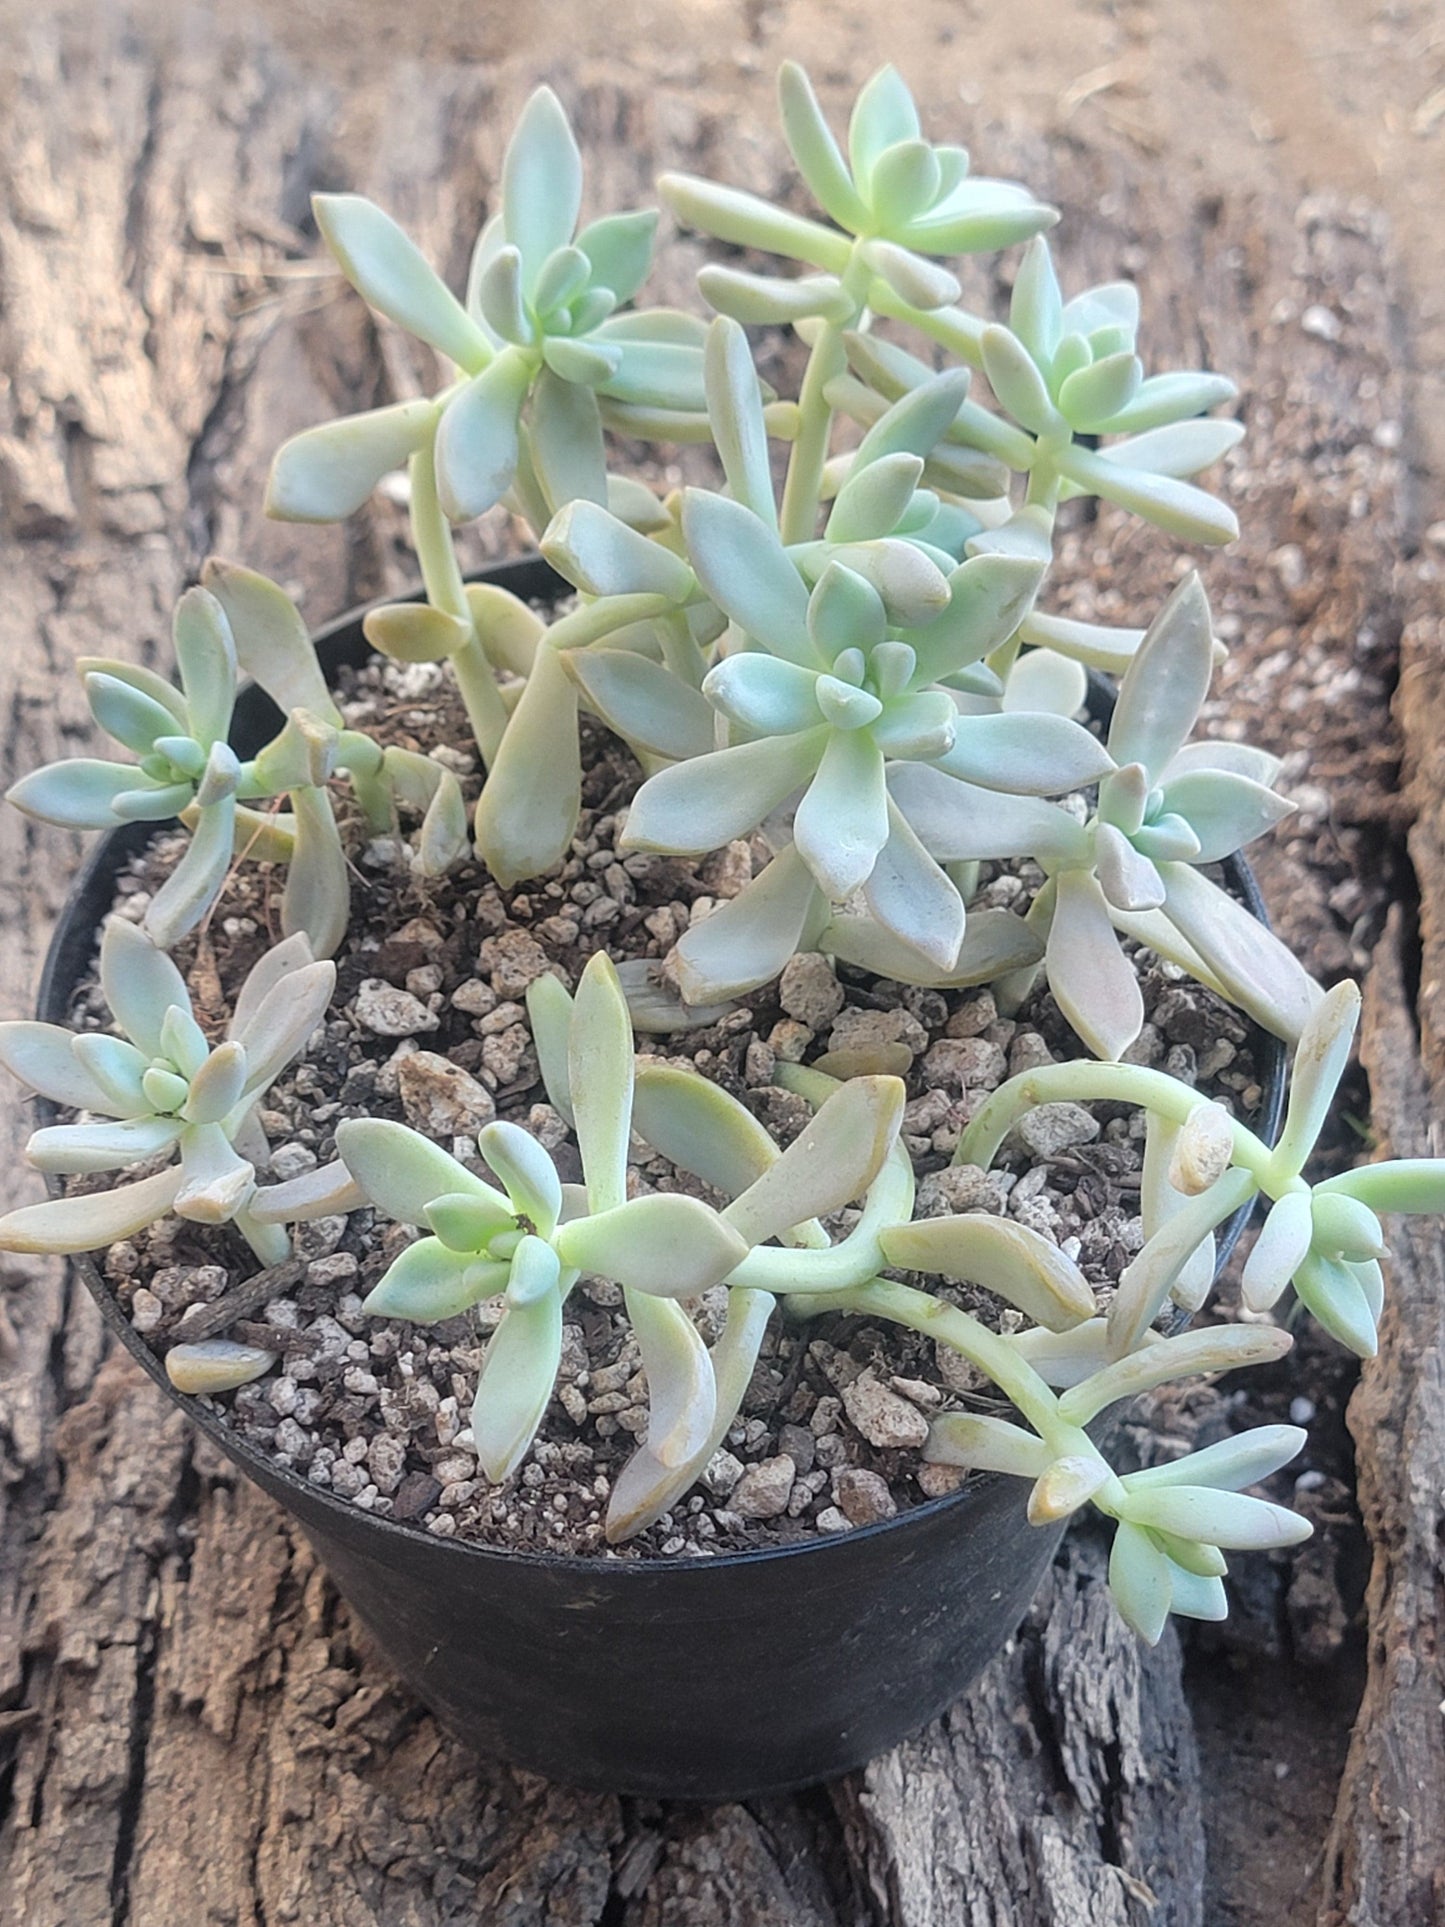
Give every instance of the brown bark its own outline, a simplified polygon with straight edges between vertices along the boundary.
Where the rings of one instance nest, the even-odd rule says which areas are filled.
[[[475,1761],[395,1686],[285,1518],[209,1453],[123,1357],[105,1357],[94,1309],[54,1266],[11,1260],[5,1279],[13,1358],[0,1395],[0,1708],[0,1897],[25,1927],[408,1923],[655,1927],[984,1927],[1201,1921],[1203,1874],[1198,1772],[1175,1640],[1142,1654],[1106,1606],[1098,1545],[1071,1544],[1028,1624],[969,1699],[927,1732],[830,1792],[701,1812],[578,1794]],[[0,86],[1,213],[0,508],[8,553],[0,668],[5,766],[26,769],[84,740],[73,659],[106,652],[164,664],[169,603],[212,548],[275,573],[316,621],[410,576],[397,514],[382,503],[343,531],[266,525],[257,506],[269,452],[293,428],[406,392],[430,376],[412,344],[371,324],[316,256],[305,221],[310,189],[344,182],[388,204],[457,282],[475,213],[493,188],[503,132],[537,73],[528,61],[408,67],[368,86],[346,107],[263,34],[196,19],[173,38],[92,16],[32,21]],[[1149,242],[1146,294],[1155,362],[1253,367],[1252,530],[1218,577],[1240,612],[1235,708],[1291,747],[1291,712],[1260,692],[1310,688],[1311,664],[1340,667],[1362,622],[1384,637],[1361,674],[1388,680],[1391,633],[1366,552],[1394,528],[1389,463],[1362,469],[1355,452],[1391,410],[1387,294],[1372,224],[1321,208],[1295,231],[1285,210],[1201,202],[1124,148],[1017,140],[989,168],[1024,171],[1066,205],[1063,251],[1072,280],[1111,276]],[[545,71],[575,107],[595,206],[636,204],[661,163],[768,189],[782,176],[771,129],[744,145],[727,88],[686,95],[649,83],[644,60],[624,85],[557,45]],[[0,927],[7,1015],[25,1011],[75,850],[0,811]],[[1100,595],[1103,614],[1133,621],[1173,575],[1172,547],[1108,514],[1071,536],[1060,567],[1065,596]],[[1348,967],[1355,938],[1325,911],[1309,843],[1279,858],[1302,935],[1332,942],[1331,968]],[[1270,319],[1283,289],[1295,306],[1348,300],[1351,330],[1337,345]],[[1285,541],[1328,555],[1329,578],[1309,602],[1262,562]],[[1342,718],[1329,741],[1357,779],[1391,744]],[[1256,682],[1285,622],[1313,640],[1304,672]],[[16,1160],[27,1122],[9,1108],[0,1179],[6,1204],[34,1191]],[[700,250],[686,242],[669,256],[657,297],[684,300]],[[1330,885],[1368,875],[1368,854],[1343,845]]]

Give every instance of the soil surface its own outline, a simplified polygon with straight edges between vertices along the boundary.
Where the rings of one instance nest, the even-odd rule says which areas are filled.
[[[246,1312],[228,1334],[274,1354],[274,1369],[214,1404],[251,1444],[361,1509],[444,1536],[576,1555],[698,1557],[848,1531],[958,1489],[963,1474],[922,1460],[930,1417],[947,1408],[1003,1409],[995,1390],[949,1349],[885,1323],[830,1317],[812,1325],[774,1319],[738,1419],[698,1485],[645,1533],[607,1548],[602,1525],[611,1486],[647,1426],[646,1375],[616,1285],[584,1277],[568,1308],[559,1383],[533,1448],[514,1477],[494,1488],[478,1469],[468,1413],[501,1299],[429,1328],[366,1315],[361,1302],[415,1233],[365,1210],[297,1227],[295,1285],[253,1305],[255,1261],[236,1232],[168,1219],[105,1253],[102,1266],[137,1330],[159,1349],[215,1324],[228,1296],[246,1293]],[[624,745],[584,719],[582,816],[560,870],[504,891],[474,862],[432,882],[416,878],[392,837],[372,838],[341,790],[337,808],[353,878],[353,920],[339,954],[332,1013],[261,1103],[275,1180],[334,1159],[336,1126],[352,1116],[403,1120],[481,1171],[475,1133],[495,1117],[525,1127],[549,1150],[565,1183],[583,1178],[576,1142],[544,1088],[524,1002],[529,983],[549,971],[572,989],[594,951],[660,964],[680,932],[739,891],[773,854],[760,836],[695,860],[625,853],[615,845],[641,774]],[[904,1139],[919,1178],[918,1216],[973,1210],[1008,1215],[1075,1258],[1103,1306],[1145,1234],[1138,1210],[1144,1116],[1124,1105],[1046,1104],[1025,1117],[988,1173],[951,1159],[975,1108],[1009,1076],[1083,1051],[1044,985],[1006,1018],[988,988],[943,992],[891,983],[811,955],[795,958],[779,981],[640,1048],[698,1071],[745,1103],[782,1148],[808,1123],[810,1106],[776,1080],[779,1063],[905,1077]],[[1232,1008],[1147,952],[1136,952],[1147,1021],[1129,1057],[1160,1067],[1246,1119],[1258,1113],[1257,1031]],[[337,689],[346,722],[382,742],[443,756],[473,802],[481,776],[458,697],[444,669],[376,661]],[[271,866],[240,862],[199,934],[176,948],[204,1025],[219,1039],[245,974],[276,938],[280,879]],[[133,862],[116,899],[119,914],[139,918],[185,845],[169,833]],[[984,866],[974,907],[1023,914],[1043,877],[1034,865]],[[684,1189],[726,1203],[635,1140],[629,1192]],[[986,1291],[909,1278],[1006,1330],[1023,1321]],[[728,1294],[722,1287],[692,1308],[709,1343],[720,1334]],[[109,1023],[95,979],[74,1000],[80,1027]],[[827,1221],[836,1239],[857,1221],[856,1207]]]

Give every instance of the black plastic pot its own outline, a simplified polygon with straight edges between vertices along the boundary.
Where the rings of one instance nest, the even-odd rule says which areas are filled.
[[[960,1696],[1018,1625],[1062,1535],[1026,1524],[1023,1482],[991,1474],[888,1521],[800,1546],[668,1561],[505,1553],[370,1516],[270,1461],[197,1400],[177,1394],[88,1256],[74,1261],[111,1329],[158,1385],[247,1474],[297,1519],[339,1588],[417,1695],[474,1748],[574,1785],[641,1795],[713,1800],[786,1790],[842,1774],[899,1741]],[[155,831],[143,823],[111,832],[90,855],[55,931],[39,993],[40,1018],[65,1023],[74,986],[89,971],[119,870]],[[370,657],[357,611],[322,629],[316,642],[327,673]],[[280,720],[266,696],[251,687],[238,704],[233,742],[253,754]],[[550,598],[559,581],[539,560],[498,566],[487,578],[527,598]],[[1284,1051],[1266,1040],[1262,1132],[1272,1139],[1282,1110]],[[1266,913],[1248,868],[1237,859],[1226,866],[1232,887],[1262,921]],[[1225,1229],[1223,1252],[1242,1230],[1247,1210]]]

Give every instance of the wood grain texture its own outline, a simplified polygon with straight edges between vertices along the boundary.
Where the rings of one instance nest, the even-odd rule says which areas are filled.
[[[3,1280],[11,1359],[0,1385],[0,1709],[0,1899],[0,1912],[32,1926],[423,1927],[482,1920],[504,1927],[1104,1927],[1198,1927],[1205,1885],[1198,1765],[1174,1638],[1143,1655],[1106,1606],[1101,1545],[1071,1542],[1027,1624],[963,1706],[865,1772],[825,1792],[704,1811],[581,1795],[477,1762],[396,1687],[286,1519],[205,1448],[123,1357],[104,1357],[96,1314],[56,1267],[14,1259]],[[575,113],[597,206],[640,202],[658,165],[687,166],[764,190],[781,180],[781,149],[769,128],[742,135],[725,85],[688,91],[580,64],[560,41],[543,77],[521,56],[486,65],[406,62],[348,103],[264,35],[201,16],[164,35],[101,13],[32,20],[0,85],[1,210],[0,513],[8,559],[0,667],[4,767],[21,770],[86,742],[74,659],[98,651],[164,665],[169,604],[213,548],[276,574],[316,622],[411,576],[398,513],[382,503],[341,531],[266,525],[258,508],[267,459],[282,436],[317,419],[418,391],[432,376],[415,344],[373,326],[316,252],[306,207],[315,187],[355,186],[389,205],[456,283],[514,111],[539,76],[562,87]],[[1293,747],[1298,703],[1348,668],[1389,688],[1396,628],[1372,555],[1395,538],[1397,482],[1387,458],[1360,462],[1379,423],[1398,418],[1381,236],[1366,214],[1210,201],[1160,179],[1133,150],[999,130],[989,170],[1024,173],[1065,205],[1064,256],[1074,281],[1142,266],[1156,361],[1250,368],[1247,539],[1209,574],[1239,632],[1220,710]],[[1331,818],[1328,862],[1315,824],[1276,858],[1298,930],[1336,971],[1354,963],[1383,890],[1376,853],[1395,832],[1381,781],[1362,777]],[[25,1012],[77,848],[0,811],[0,994],[9,1015]],[[1061,556],[1059,606],[1139,620],[1176,572],[1172,548],[1110,512],[1077,525]],[[5,1112],[0,1197],[7,1206],[34,1191],[16,1158],[27,1123]],[[1389,767],[1389,731],[1351,735],[1341,715],[1339,761]],[[684,302],[700,250],[689,241],[670,254],[656,296]],[[1343,341],[1300,333],[1300,313],[1350,303]],[[1310,601],[1270,557],[1292,543],[1318,571]],[[475,555],[504,547],[510,531],[493,521],[475,539]],[[1339,1893],[1353,1891],[1360,1854],[1340,1848]],[[1353,917],[1329,907],[1346,882],[1366,894]],[[1391,1719],[1393,1684],[1375,1704],[1376,1732]],[[1308,645],[1270,668],[1297,633]]]

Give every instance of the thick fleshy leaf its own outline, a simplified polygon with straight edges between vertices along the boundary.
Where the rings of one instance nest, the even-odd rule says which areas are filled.
[[[506,245],[496,249],[469,281],[469,304],[497,339],[519,345],[534,342],[536,329],[528,310],[523,289],[523,266],[520,253],[514,246]]]
[[[724,716],[759,735],[788,735],[819,727],[822,719],[817,696],[818,678],[816,672],[761,652],[744,652],[724,659],[710,670],[703,683],[702,694]]]
[[[1001,407],[1023,427],[1036,434],[1049,432],[1058,426],[1059,417],[1042,376],[1029,353],[1008,329],[995,325],[984,329],[981,344],[984,371]]]
[[[43,767],[23,777],[7,791],[5,799],[34,819],[68,829],[85,830],[112,827],[119,820],[112,806],[115,798],[134,788],[141,774],[136,766],[86,758],[75,758]]]
[[[835,275],[816,274],[787,279],[756,274],[710,262],[697,272],[698,291],[717,313],[741,324],[773,326],[815,317],[837,322],[849,322],[856,313],[855,304]]]
[[[116,1107],[110,1080],[101,1081],[72,1048],[79,1039],[61,1026],[20,1020],[0,1023],[0,1063],[30,1088],[57,1103],[107,1115],[127,1114]]]
[[[997,1293],[1037,1322],[1057,1332],[1072,1328],[1095,1315],[1094,1294],[1076,1265],[1054,1244],[1023,1225],[986,1215],[971,1214],[925,1219],[884,1232],[881,1243],[890,1264],[979,1284]]]
[[[1046,1525],[1068,1519],[1106,1484],[1112,1476],[1108,1464],[1097,1455],[1068,1454],[1053,1461],[1035,1483],[1029,1495],[1026,1512],[1029,1524],[1036,1526]]]
[[[1199,1486],[1182,1485],[1129,1491],[1129,1517],[1136,1524],[1157,1528],[1227,1550],[1263,1550],[1300,1543],[1313,1532],[1308,1521],[1278,1505],[1246,1495]]]
[[[1095,825],[1095,873],[1110,907],[1126,912],[1144,912],[1159,908],[1165,900],[1165,888],[1156,866],[1138,851],[1122,832],[1106,821]]]
[[[233,1040],[221,1044],[212,1052],[190,1083],[190,1090],[182,1114],[188,1121],[199,1123],[219,1123],[238,1105],[245,1090],[247,1074],[247,1056],[244,1046]]]
[[[104,996],[122,1030],[151,1058],[163,1055],[162,1028],[168,1010],[175,1006],[189,1013],[190,996],[175,964],[138,927],[121,918],[111,918],[105,926],[100,949],[100,979]]]
[[[884,538],[839,546],[835,551],[820,542],[814,552],[819,559],[831,555],[871,583],[882,600],[892,624],[911,629],[928,624],[947,608],[951,597],[946,569],[953,565],[949,556],[929,557],[912,539]]]
[[[1153,429],[1111,445],[1101,452],[1108,461],[1162,475],[1186,479],[1211,466],[1244,438],[1244,424],[1228,420],[1203,419],[1181,422]]]
[[[435,1237],[424,1237],[402,1251],[365,1299],[363,1309],[370,1315],[427,1324],[454,1316],[506,1289],[508,1266],[479,1263],[475,1258],[450,1250]]]
[[[962,781],[935,767],[912,764],[890,770],[889,786],[894,801],[930,853],[940,861],[996,860],[1030,856],[1052,863],[1079,863],[1087,860],[1088,833],[1069,813],[1043,800],[983,788]]]
[[[1080,662],[1046,648],[1033,648],[1021,653],[1009,672],[1001,705],[1006,713],[1049,713],[1066,717],[1074,716],[1085,707],[1088,689],[1087,673]]]
[[[590,1204],[594,1212],[609,1212],[621,1206],[626,1198],[634,1059],[633,1035],[626,1002],[614,965],[603,951],[591,957],[580,979],[573,1004],[568,1044],[568,1078],[577,1137]]]
[[[349,194],[317,194],[311,204],[320,231],[343,272],[372,307],[427,342],[464,368],[476,369],[489,354],[486,338],[395,221],[366,198]]]
[[[237,654],[229,623],[221,603],[206,588],[194,587],[186,591],[176,605],[173,623],[173,644],[192,733],[205,749],[224,738],[229,728],[236,690]]]
[[[603,217],[583,228],[576,238],[576,246],[591,261],[593,283],[609,289],[619,306],[631,300],[641,288],[650,270],[658,215],[655,208],[625,212]]]
[[[1020,625],[1020,637],[1025,643],[1063,655],[1087,667],[1096,668],[1117,676],[1124,674],[1144,634],[1143,630],[1097,625],[1031,611]]]
[[[1312,1251],[1297,1267],[1292,1283],[1300,1300],[1322,1326],[1345,1347],[1360,1358],[1373,1358],[1379,1348],[1376,1311],[1355,1267]]]
[[[1063,332],[1063,301],[1049,246],[1042,237],[1035,237],[1025,250],[1016,274],[1010,302],[1009,327],[1040,366],[1049,366]]]
[[[807,615],[808,629],[822,658],[830,663],[844,650],[853,649],[868,652],[882,642],[887,632],[888,616],[876,587],[837,559],[830,561],[818,579],[809,599]]]
[[[349,918],[350,900],[348,868],[327,790],[309,787],[292,792],[295,838],[282,899],[281,922],[286,935],[303,934],[314,955],[325,958],[333,955],[345,935]]]
[[[746,993],[773,979],[800,948],[811,924],[822,924],[827,904],[795,846],[789,845],[737,895],[691,926],[675,947],[671,963],[684,998],[691,1004],[718,1002]]]
[[[1213,635],[1209,607],[1198,574],[1192,573],[1177,587],[1148,629],[1121,684],[1109,732],[1109,748],[1118,765],[1140,764],[1155,782],[1190,735],[1209,688],[1213,667]]]
[[[1029,1328],[1010,1337],[1009,1344],[1053,1388],[1067,1388],[1081,1383],[1109,1362],[1106,1319],[1097,1316],[1065,1333],[1054,1333],[1041,1326]],[[1152,1334],[1146,1334],[1146,1344],[1160,1341]]]
[[[174,735],[176,724],[171,710],[131,684],[99,672],[90,672],[83,677],[87,700],[95,720],[110,736],[137,755],[149,755],[158,737]]]
[[[572,240],[578,216],[582,189],[582,160],[565,113],[555,93],[546,86],[537,88],[528,99],[509,142],[503,165],[502,202],[506,239],[520,250],[528,267],[527,289],[530,293],[546,257]]]
[[[767,738],[698,757],[659,772],[643,784],[632,802],[620,848],[700,855],[750,833],[816,770],[833,733],[822,727],[797,734]]]
[[[1120,1613],[1132,1630],[1148,1645],[1156,1645],[1163,1633],[1173,1597],[1172,1566],[1149,1532],[1124,1520],[1116,1528],[1109,1564],[1109,1591]]]
[[[561,1354],[562,1332],[561,1292],[553,1291],[526,1305],[510,1306],[489,1342],[471,1412],[473,1436],[481,1468],[492,1483],[500,1483],[515,1471],[529,1448],[552,1395]]]
[[[709,415],[717,448],[732,497],[772,530],[777,525],[763,412],[755,366],[746,336],[737,322],[722,316],[710,326],[704,358],[704,373]]]
[[[726,1327],[709,1354],[716,1385],[716,1401],[712,1425],[701,1445],[678,1466],[665,1466],[646,1444],[640,1446],[613,1482],[605,1529],[609,1543],[618,1543],[656,1521],[687,1489],[702,1472],[730,1428],[750,1384],[761,1344],[776,1299],[764,1291],[736,1289],[730,1291]]]
[[[304,935],[296,934],[268,949],[250,970],[238,994],[227,1035],[245,1044],[252,1020],[276,985],[316,960]]]
[[[1019,796],[1053,795],[1096,783],[1114,767],[1108,751],[1085,728],[1067,718],[1043,715],[995,715],[967,716],[960,721],[954,748],[937,761],[936,767],[969,783]]]
[[[142,1117],[114,1122],[51,1126],[33,1133],[26,1146],[26,1159],[39,1171],[58,1174],[102,1173],[158,1155],[175,1145],[185,1127],[181,1119]]]
[[[550,366],[543,369],[532,390],[526,433],[533,471],[554,510],[572,502],[605,503],[607,494],[606,457],[598,403],[590,387],[561,379]]]
[[[974,253],[1016,245],[1057,224],[1057,210],[1036,201],[1028,189],[1014,182],[974,176],[961,184],[922,217],[910,223],[905,236],[911,246],[926,253]]]
[[[867,881],[890,834],[884,757],[865,731],[833,731],[829,737],[816,773],[795,813],[793,829],[796,848],[825,894],[840,902]]]
[[[893,980],[937,987],[965,986],[993,981],[1013,971],[1027,969],[1041,960],[1042,944],[1024,919],[1008,911],[987,909],[968,913],[964,936],[952,967],[939,973],[869,917],[841,915],[828,922],[816,938],[816,948],[841,960]]]
[[[918,657],[920,681],[939,679],[979,660],[1010,638],[1028,614],[1044,576],[1044,569],[1031,558],[1005,555],[982,555],[970,557],[949,576],[950,607],[930,625],[914,630],[908,638]]]
[[[901,810],[889,800],[889,836],[863,889],[868,911],[878,924],[935,970],[945,973],[955,966],[965,930],[965,906],[957,888],[920,841]]]
[[[1171,1185],[1184,1196],[1193,1197],[1207,1190],[1221,1178],[1232,1162],[1236,1146],[1235,1125],[1229,1112],[1217,1102],[1202,1102],[1194,1108],[1176,1134],[1168,1174]]]
[[[70,1196],[12,1210],[0,1220],[0,1250],[34,1254],[66,1254],[104,1248],[119,1240],[133,1236],[167,1214],[181,1186],[183,1175],[179,1164],[134,1184],[82,1196]]]
[[[556,1242],[564,1263],[653,1296],[677,1299],[694,1298],[726,1278],[747,1254],[748,1244],[741,1235],[701,1201],[686,1195],[661,1193],[640,1197],[562,1227]]]
[[[1293,1460],[1308,1442],[1308,1432],[1293,1425],[1271,1425],[1243,1432],[1183,1457],[1127,1475],[1124,1482],[1127,1491],[1148,1490],[1184,1484],[1237,1492],[1257,1483]]]
[[[798,168],[818,204],[837,224],[855,234],[867,225],[868,211],[825,119],[805,70],[794,61],[785,61],[778,72],[778,92],[784,135]]]
[[[203,566],[202,583],[223,607],[233,635],[238,666],[264,688],[285,714],[299,708],[323,722],[340,726],[342,718],[327,688],[306,627],[293,601],[273,582],[259,573],[213,557]]]
[[[1195,1375],[1231,1371],[1278,1361],[1292,1348],[1293,1341],[1286,1332],[1270,1326],[1221,1325],[1184,1333],[1121,1358],[1060,1397],[1060,1414],[1073,1424],[1087,1425],[1107,1406],[1139,1395],[1159,1385]]]
[[[1061,1011],[1090,1051],[1104,1059],[1117,1059],[1138,1036],[1144,1020],[1144,1004],[1133,964],[1123,953],[1114,932],[1102,887],[1089,871],[1068,868],[1056,877],[1056,899],[1046,952],[1047,980]]]
[[[679,220],[725,241],[794,259],[832,273],[842,273],[850,263],[851,243],[847,237],[817,223],[787,213],[750,194],[692,176],[666,173],[656,183],[661,197]]]
[[[1295,812],[1295,805],[1265,786],[1229,772],[1200,770],[1168,780],[1163,787],[1163,809],[1184,819],[1199,841],[1200,849],[1195,861],[1203,863],[1223,860]]]
[[[1187,864],[1170,862],[1160,866],[1167,892],[1165,914],[1207,966],[1230,1000],[1286,1042],[1297,1039],[1320,999],[1320,990],[1286,946],[1232,897]]]
[[[519,415],[533,378],[529,361],[510,347],[502,352],[447,403],[435,433],[435,457],[438,494],[444,511],[452,520],[471,520],[496,504],[510,485],[517,468]]]
[[[1111,426],[1115,432],[1132,434],[1181,421],[1234,398],[1237,392],[1234,382],[1221,375],[1188,371],[1175,371],[1147,378],[1130,404],[1115,419]]]
[[[711,753],[715,738],[715,715],[706,697],[659,664],[631,651],[591,648],[568,652],[564,662],[590,705],[612,729],[637,748],[673,761],[684,761]],[[785,667],[766,657],[732,659],[765,662],[771,667]],[[815,705],[812,722],[818,721]]]
[[[1231,1168],[1211,1189],[1185,1201],[1152,1235],[1121,1276],[1108,1314],[1110,1355],[1117,1359],[1137,1350],[1143,1336],[1158,1315],[1202,1240],[1258,1193],[1258,1181],[1245,1169]]]
[[[1209,493],[1188,482],[1127,467],[1075,443],[1059,460],[1062,472],[1086,491],[1099,495],[1180,539],[1216,546],[1236,539],[1239,523],[1231,510]],[[1122,427],[1122,418],[1110,426]]]
[[[560,1184],[554,1164],[538,1141],[517,1126],[505,1121],[486,1125],[477,1136],[481,1153],[504,1187],[513,1206],[531,1221],[538,1234],[549,1238],[557,1223],[563,1205]]]
[[[604,344],[594,338],[586,345],[618,357],[616,368],[601,377],[596,384],[602,394],[616,403],[654,410],[696,414],[707,408],[702,350],[688,343],[607,338]]]
[[[1273,1204],[1245,1264],[1241,1281],[1241,1298],[1247,1309],[1256,1312],[1267,1311],[1275,1304],[1309,1252],[1313,1234],[1311,1195],[1304,1190],[1286,1194]]]
[[[473,825],[477,846],[497,882],[506,889],[527,877],[542,875],[563,859],[574,832],[581,806],[581,772],[577,730],[578,690],[554,648],[542,645],[478,802]]]
[[[269,991],[247,1023],[244,1038],[248,1061],[245,1091],[250,1098],[261,1094],[289,1062],[300,1053],[323,1017],[335,988],[336,970],[329,961],[316,961],[288,974]]]
[[[657,1153],[730,1199],[740,1194],[777,1161],[780,1152],[765,1128],[739,1100],[696,1072],[669,1064],[648,1063],[637,1066],[633,1127]]]
[[[932,1419],[922,1455],[927,1463],[950,1465],[970,1470],[1004,1473],[1036,1480],[1044,1473],[1050,1461],[1049,1450],[1041,1439],[1008,1421],[984,1415],[949,1412]]]
[[[265,514],[277,520],[328,524],[346,519],[364,505],[383,476],[404,466],[409,457],[430,442],[440,410],[430,398],[396,403],[305,430],[283,443],[274,456],[267,486]]]
[[[1345,979],[1325,994],[1302,1029],[1293,1063],[1286,1120],[1273,1158],[1277,1170],[1297,1175],[1307,1161],[1328,1115],[1351,1053],[1361,1011],[1361,995],[1357,984]]]
[[[803,1131],[772,1165],[726,1209],[724,1217],[749,1245],[758,1245],[809,1219],[824,1216],[863,1194],[877,1175],[898,1135],[906,1092],[901,1080],[890,1077],[865,1077],[848,1081],[829,1097]]]
[[[417,1226],[428,1225],[427,1208],[440,1197],[458,1193],[496,1203],[500,1228],[516,1221],[503,1197],[439,1146],[399,1122],[375,1119],[348,1119],[337,1126],[337,1150],[348,1171],[373,1205],[397,1221]]]
[[[691,1319],[678,1303],[641,1293],[626,1292],[626,1307],[640,1349],[649,1392],[648,1449],[664,1467],[679,1467],[693,1458],[709,1439],[716,1412],[717,1385],[709,1355]]]
[[[247,1216],[259,1224],[282,1225],[351,1212],[366,1205],[369,1200],[339,1158],[295,1178],[257,1190],[247,1208]]]
[[[850,120],[848,146],[853,177],[859,189],[866,195],[874,166],[884,152],[901,142],[918,140],[921,131],[917,110],[911,95],[897,68],[890,64],[876,72],[860,91]]]
[[[381,606],[368,611],[362,623],[366,639],[380,652],[402,662],[429,662],[447,660],[471,635],[471,625],[458,618],[424,603],[408,602]]]
[[[686,563],[664,546],[641,535],[594,501],[574,501],[559,511],[543,535],[540,546],[546,559],[577,588],[590,595],[658,594],[680,603],[695,591],[694,578]]]
[[[85,1106],[116,1116],[128,1117],[146,1115],[154,1108],[146,1099],[144,1085],[150,1066],[145,1054],[126,1041],[103,1033],[87,1032],[72,1037],[65,1033],[73,1047],[73,1058],[104,1092],[106,1102]]]
[[[1145,1149],[1141,1181],[1141,1208],[1146,1242],[1184,1206],[1185,1198],[1170,1181],[1171,1168],[1180,1137],[1180,1126],[1153,1112],[1146,1113]],[[1214,1282],[1216,1262],[1215,1240],[1212,1233],[1203,1238],[1179,1271],[1169,1294],[1176,1305],[1193,1312],[1204,1303]]]
[[[248,1201],[254,1190],[254,1167],[235,1149],[221,1124],[189,1125],[180,1139],[182,1182],[172,1205],[177,1215],[193,1222],[212,1225],[229,1222]]]
[[[923,458],[904,452],[881,455],[863,467],[855,463],[834,502],[826,527],[827,540],[841,543],[867,540],[887,535],[895,529],[908,508],[922,475]]]
[[[1377,1212],[1395,1212],[1432,1215],[1445,1213],[1445,1159],[1405,1159],[1387,1161],[1363,1166],[1326,1181],[1315,1189],[1326,1194],[1341,1191],[1361,1201]]]
[[[808,590],[772,527],[739,503],[693,488],[683,498],[682,524],[690,561],[706,594],[745,632],[795,663],[818,667],[808,630]]]
[[[1130,351],[1110,355],[1068,376],[1059,390],[1059,408],[1076,432],[1085,434],[1103,432],[1137,394],[1143,379],[1143,364]]]

